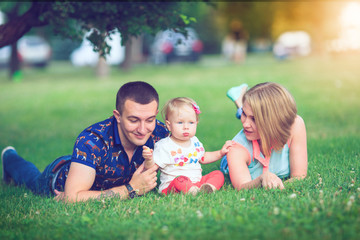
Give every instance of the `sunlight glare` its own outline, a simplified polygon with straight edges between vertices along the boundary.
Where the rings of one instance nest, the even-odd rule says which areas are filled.
[[[344,8],[340,17],[340,21],[343,27],[359,27],[360,25],[360,4],[357,2],[349,2]]]
[[[330,51],[340,52],[359,51],[360,49],[360,2],[349,2],[342,10],[341,14],[339,18],[340,23],[341,27],[338,38],[333,40],[329,41],[327,46]]]

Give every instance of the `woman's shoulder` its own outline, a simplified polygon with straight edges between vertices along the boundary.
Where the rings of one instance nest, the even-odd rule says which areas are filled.
[[[302,122],[304,125],[305,123],[303,119],[300,115],[297,115],[295,119],[295,122]]]
[[[292,133],[295,132],[300,129],[304,129],[305,127],[305,122],[301,116],[297,115],[295,119],[291,129]]]
[[[306,134],[305,122],[301,116],[297,115],[291,128],[291,136],[290,143],[296,137]]]

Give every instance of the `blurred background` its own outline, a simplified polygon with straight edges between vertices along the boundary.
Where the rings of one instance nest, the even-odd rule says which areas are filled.
[[[216,151],[242,128],[241,121],[235,118],[235,104],[225,96],[229,88],[246,82],[251,87],[261,82],[276,82],[286,87],[296,99],[298,114],[306,121],[309,163],[308,177],[302,182],[296,183],[282,192],[253,191],[239,192],[233,190],[227,176],[225,189],[213,197],[195,198],[172,197],[161,199],[157,196],[119,203],[115,201],[73,206],[54,203],[48,199],[30,195],[28,191],[0,183],[0,239],[62,239],[68,235],[73,239],[113,238],[138,239],[270,239],[327,239],[359,239],[360,224],[360,123],[360,1],[292,1],[284,2],[182,2],[126,2],[132,4],[124,6],[124,1],[107,2],[79,1],[24,1],[0,2],[0,45],[7,36],[2,31],[8,22],[20,17],[30,9],[36,13],[44,7],[52,7],[42,16],[49,19],[49,25],[33,27],[17,41],[0,47],[0,150],[9,145],[14,146],[21,155],[42,170],[52,161],[60,156],[71,154],[77,136],[85,127],[110,117],[114,108],[116,92],[122,84],[131,81],[147,81],[159,92],[161,107],[170,97],[185,96],[195,99],[203,112],[196,133],[207,151]],[[98,28],[115,22],[120,27],[122,35],[115,31],[105,39],[111,50],[105,61],[94,50],[91,26],[79,35],[70,33],[81,23],[73,19],[92,22]],[[177,26],[179,12],[187,30],[187,38],[167,26]],[[205,173],[219,169],[219,162],[202,166]],[[15,27],[8,28],[6,32],[10,34],[31,22],[23,21]],[[137,38],[125,38],[128,32],[139,33]],[[298,197],[290,202],[288,195],[295,193]],[[199,210],[205,215],[201,220],[195,215]],[[140,30],[154,30],[151,35]],[[144,19],[149,21],[149,25],[142,25]],[[273,209],[280,209],[277,215]]]
[[[160,31],[153,35],[145,33],[131,39],[131,44],[121,45],[121,35],[115,32],[106,41],[112,49],[105,62],[99,60],[99,54],[93,51],[93,47],[87,38],[90,32],[84,34],[83,39],[67,38],[55,34],[49,26],[33,28],[14,44],[0,48],[0,71],[9,71],[9,79],[21,79],[21,69],[29,67],[44,68],[59,61],[68,61],[75,67],[91,67],[98,70],[94,72],[100,77],[106,77],[109,71],[106,66],[117,65],[124,70],[130,70],[133,65],[140,64],[166,64],[201,61],[204,57],[217,55],[223,62],[245,63],[248,54],[272,54],[278,61],[287,61],[293,58],[317,54],[352,54],[360,52],[360,3],[355,1],[323,1],[300,2],[215,2],[208,4],[201,2],[186,2],[181,5],[183,15],[195,17],[196,21],[192,21],[187,27],[187,37],[180,33],[170,30]],[[27,8],[30,4],[24,2],[16,4],[0,4],[0,24],[6,23],[16,7],[19,15],[22,7]],[[17,56],[11,58],[12,54]]]

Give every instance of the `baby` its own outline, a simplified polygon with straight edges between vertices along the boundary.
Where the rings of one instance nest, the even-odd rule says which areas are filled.
[[[228,152],[230,147],[235,143],[232,141],[227,141],[220,150],[212,152],[206,152],[202,144],[195,135],[199,119],[200,109],[193,99],[184,97],[180,97],[169,100],[165,105],[163,109],[163,113],[166,125],[171,134],[170,136],[159,141],[155,145],[154,151],[144,146],[143,153],[145,168],[150,168],[153,164],[157,164],[161,172],[160,177],[160,181],[159,192],[166,195],[172,192],[178,193],[179,192],[188,193],[195,195],[200,191],[210,193],[220,189],[224,183],[224,177],[221,171],[216,170],[206,175],[202,176],[202,169],[200,164],[206,164],[214,162],[222,158]]]

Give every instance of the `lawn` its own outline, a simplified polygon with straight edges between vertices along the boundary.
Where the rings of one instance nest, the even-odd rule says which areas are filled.
[[[24,69],[22,82],[10,82],[5,71],[0,71],[0,148],[13,145],[23,157],[33,162],[42,170],[53,160],[62,155],[70,154],[77,135],[86,127],[110,116],[115,105],[115,95],[120,86],[126,82],[140,80],[149,82],[159,91],[161,106],[170,97],[187,96],[195,99],[202,110],[197,135],[208,151],[219,149],[225,141],[232,138],[241,128],[241,122],[235,118],[235,106],[226,96],[227,88],[246,82],[251,86],[260,82],[271,81],[280,83],[290,90],[297,102],[298,112],[305,120],[307,129],[309,162],[308,175],[305,180],[286,184],[284,191],[259,189],[239,191],[233,189],[227,176],[224,188],[212,195],[200,194],[196,197],[179,194],[164,197],[154,192],[133,200],[121,201],[114,199],[73,204],[58,203],[52,199],[36,196],[26,189],[0,183],[0,239],[201,239],[359,239],[360,229],[360,72],[359,64],[360,55],[314,56],[279,63],[269,55],[250,55],[244,65],[229,64],[216,56],[207,57],[197,64],[175,64],[164,66],[139,65],[127,73],[113,67],[109,79],[99,80],[94,77],[94,70],[89,68],[74,68],[67,62],[53,62],[46,70]],[[219,162],[203,166],[205,174],[219,168]]]

